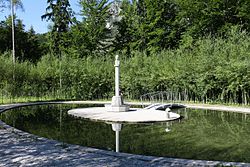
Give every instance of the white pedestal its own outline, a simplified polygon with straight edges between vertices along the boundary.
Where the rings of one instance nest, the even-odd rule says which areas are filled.
[[[109,106],[108,107],[108,111],[115,112],[125,112],[129,110],[129,106],[124,104],[123,100],[121,96],[113,96],[111,105]]]
[[[113,95],[112,100],[111,106],[116,107],[118,107],[124,105],[123,98],[120,96],[114,96]]]

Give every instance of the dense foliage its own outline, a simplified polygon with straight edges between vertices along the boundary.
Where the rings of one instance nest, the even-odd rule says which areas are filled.
[[[51,53],[59,54],[59,50],[70,54],[71,53],[78,57],[95,56],[102,56],[108,53],[124,52],[129,56],[131,52],[136,51],[145,52],[146,55],[158,53],[165,49],[173,49],[178,48],[186,37],[190,36],[195,40],[210,35],[214,37],[223,36],[230,30],[232,26],[238,25],[243,30],[249,31],[250,15],[249,16],[250,1],[246,0],[238,0],[226,1],[210,0],[206,1],[200,0],[169,0],[165,1],[157,0],[153,1],[149,0],[126,0],[118,1],[96,0],[80,0],[79,4],[82,8],[79,14],[82,16],[80,21],[73,17],[73,13],[68,0],[47,0],[48,5],[42,18],[53,22],[49,31],[34,47],[39,50],[42,46],[48,45],[44,50],[48,51],[48,47],[51,49]],[[10,26],[5,26],[1,25],[1,39],[5,39],[7,42],[1,40],[1,52],[10,50],[11,44]],[[17,35],[15,43],[18,45],[23,42],[30,41],[30,38],[23,38]],[[24,57],[35,57],[40,58],[40,56],[33,56],[38,54],[32,48],[31,54],[27,55],[23,53]],[[27,34],[24,29],[19,29],[17,27],[15,31]],[[4,1],[0,1],[1,10],[5,5]],[[16,56],[22,61],[23,59],[19,52]],[[16,51],[21,52],[17,46]],[[30,44],[22,44],[27,47]],[[7,20],[2,22],[6,25]]]
[[[24,31],[25,27],[23,24],[22,20],[18,19],[15,19],[15,42],[16,56],[19,61],[23,61],[28,60],[31,62],[35,62],[40,59],[45,52],[46,54],[46,46],[44,46],[44,44],[40,42],[40,40],[42,36],[40,34],[36,34],[32,26],[28,31]],[[0,24],[0,53],[4,53],[6,51],[10,51],[12,48],[11,23],[11,17],[7,17],[5,21],[1,21]]]
[[[171,90],[180,94],[180,99],[185,100],[211,102],[241,103],[248,104],[250,99],[250,75],[249,70],[250,66],[249,62],[250,54],[250,35],[244,31],[240,32],[236,27],[227,34],[227,39],[209,37],[200,39],[193,43],[188,45],[188,43],[175,50],[165,50],[158,54],[147,56],[142,52],[133,52],[131,58],[127,58],[125,54],[121,55],[122,59],[121,70],[121,85],[125,98],[138,99],[142,94],[155,91],[164,91]],[[114,91],[114,70],[113,68],[114,56],[77,58],[67,55],[63,55],[61,59],[47,55],[43,57],[36,65],[28,62],[18,63],[13,67],[9,54],[5,54],[0,57],[1,68],[0,83],[3,91],[9,92],[14,96],[50,96],[68,99],[90,99],[111,98]],[[59,81],[60,73],[62,78],[62,88],[60,89]],[[16,77],[14,83],[12,76],[14,69]],[[61,72],[59,67],[61,63]]]
[[[9,18],[1,22],[0,27],[0,72],[0,87],[2,91],[2,96],[48,96],[73,99],[85,99],[110,98],[113,94],[113,61],[115,54],[120,54],[122,58],[122,87],[124,94],[127,98],[138,99],[142,94],[154,91],[167,91],[176,92],[178,99],[207,102],[212,101],[248,104],[250,96],[249,72],[250,42],[249,29],[250,17],[249,12],[250,2],[246,0],[219,1],[215,0],[169,0],[165,1],[137,0],[110,1],[104,0],[80,0],[82,20],[75,20],[68,0],[48,0],[47,11],[42,18],[51,20],[53,24],[49,32],[45,34],[36,34],[34,30],[25,31],[22,21],[17,16],[15,25],[16,37],[16,54],[19,61],[14,66],[10,59],[11,43],[11,27]],[[0,8],[4,7],[4,1],[0,1]]]

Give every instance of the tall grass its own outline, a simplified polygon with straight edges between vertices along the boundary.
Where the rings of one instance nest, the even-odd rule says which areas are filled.
[[[148,56],[141,52],[134,52],[128,57],[124,55],[120,55],[121,59],[121,88],[125,97],[131,99],[137,99],[143,94],[155,91],[166,91],[177,92],[178,98],[190,101],[211,102],[245,104],[250,104],[250,35],[237,29],[233,29],[226,36],[215,38],[209,37],[198,40],[195,42],[184,42],[180,48],[173,50],[166,50],[159,53]],[[43,56],[41,60],[35,65],[27,62],[20,62],[13,65],[10,53],[6,53],[0,56],[0,87],[2,99],[23,97],[27,98],[44,99],[79,99],[83,100],[90,99],[107,99],[112,97],[114,90],[114,56],[110,55],[102,57],[91,56],[84,58],[77,58],[71,55],[63,55],[61,59],[48,55]],[[61,78],[62,85],[60,88],[60,79]]]

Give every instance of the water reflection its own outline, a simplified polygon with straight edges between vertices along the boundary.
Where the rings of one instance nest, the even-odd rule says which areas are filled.
[[[112,123],[111,125],[112,129],[115,133],[115,149],[116,147],[115,151],[118,152],[119,152],[120,144],[120,132],[122,129],[122,124],[120,123]],[[171,122],[167,122],[165,123],[166,125],[165,132],[167,132],[167,133],[171,131],[170,128],[170,127],[172,124]],[[110,124],[109,122],[108,124]]]
[[[248,114],[233,113],[217,111],[193,110],[190,109],[170,110],[179,114],[184,118],[182,120],[152,124],[116,124],[114,125],[101,122],[96,122],[75,118],[67,115],[67,111],[72,108],[87,107],[89,106],[55,105],[47,106],[35,106],[12,110],[2,114],[0,118],[10,125],[33,134],[52,139],[59,140],[65,143],[69,143],[98,148],[115,151],[125,152],[138,154],[174,157],[200,159],[232,161],[250,162],[250,145],[249,141],[250,137],[250,118]]]
[[[115,139],[116,137],[115,141],[116,149],[115,148],[116,152],[119,152],[119,144],[120,146],[119,142],[120,144],[119,137],[119,132],[121,131],[122,125],[123,124],[117,123],[112,123],[111,127],[112,125],[112,130],[115,131]]]
[[[63,131],[63,127],[62,129],[63,125],[63,112],[62,105],[60,105],[59,108],[60,113],[59,116],[59,140],[63,142],[63,146],[64,144],[64,140],[63,133],[64,135]]]
[[[165,131],[168,132],[172,131],[170,129],[170,123],[168,122],[166,122],[166,127]]]

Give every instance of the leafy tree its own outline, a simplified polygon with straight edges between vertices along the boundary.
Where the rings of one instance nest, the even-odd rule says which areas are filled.
[[[243,25],[243,29],[249,29],[249,25],[250,17],[249,15],[250,1],[246,0],[206,0],[208,1],[200,0],[175,0],[179,8],[178,18],[177,21],[180,26],[184,27],[188,34],[196,38],[210,34],[215,36],[219,34],[227,32],[231,26],[236,25]]]
[[[43,34],[37,34],[35,35],[39,46],[40,48],[40,54],[43,56],[50,53],[50,46],[51,46],[49,42],[47,42],[51,40],[50,39],[49,33],[45,33]]]
[[[34,30],[32,28],[29,32],[25,32],[24,27],[22,20],[18,19],[14,16],[15,18],[15,45],[16,51],[15,55],[16,57],[19,61],[23,61],[28,60],[32,62],[35,62],[42,56],[41,51],[39,44],[37,40],[37,35],[36,35]],[[2,21],[0,24],[0,37],[1,35],[0,42],[1,46],[0,48],[0,52],[2,53],[6,51],[10,51],[12,47],[11,38],[11,25],[12,25],[11,21],[12,19],[10,15],[9,17],[7,17],[6,21]]]
[[[80,4],[82,7],[81,14],[83,18],[82,22],[78,22],[76,26],[73,28],[73,32],[74,38],[73,44],[76,48],[78,50],[81,52],[81,55],[104,53],[108,51],[110,45],[107,40],[109,38],[110,30],[107,26],[107,21],[110,15],[109,10],[109,5],[108,0],[80,0]]]
[[[175,33],[176,29],[173,23],[174,23],[176,16],[177,12],[177,8],[175,4],[171,1],[162,1],[158,0],[154,1],[146,0],[132,1],[124,0],[122,3],[122,10],[121,14],[122,20],[116,24],[120,25],[119,26],[119,34],[117,37],[117,49],[123,47],[130,48],[127,51],[135,49],[141,51],[148,51],[152,52],[159,51],[171,47],[176,46],[175,38],[177,37]]]
[[[43,19],[47,19],[47,21],[51,20],[53,22],[53,26],[51,32],[51,37],[52,43],[51,47],[53,52],[56,54],[60,53],[60,51],[65,51],[68,45],[67,41],[65,38],[65,34],[69,31],[70,27],[70,24],[72,24],[73,11],[72,10],[70,7],[70,4],[68,0],[47,0],[48,6],[46,9],[46,13],[40,17]]]
[[[40,42],[39,44],[39,38],[32,26],[31,26],[27,33],[26,31],[25,33],[26,33],[27,42],[24,48],[25,48],[25,54],[24,52],[25,58],[25,60],[27,60],[31,62],[35,63],[45,54],[44,51],[47,48],[43,48],[41,44]]]
[[[140,0],[142,1],[138,1],[138,6],[139,24],[138,23],[139,35],[143,38],[138,40],[137,39],[137,44],[142,50],[159,51],[163,49],[165,49],[174,45],[172,38],[176,38],[171,36],[173,31],[174,31],[173,26],[173,21],[175,20],[176,14],[176,8],[175,4],[170,1],[165,1],[157,0],[153,1],[147,0]],[[140,42],[140,41],[145,41],[141,43]]]
[[[126,54],[129,55],[131,54],[131,48],[130,46],[132,41],[135,40],[134,34],[136,31],[135,26],[134,28],[134,23],[136,19],[136,1],[132,1],[132,3],[128,0],[123,0],[121,4],[121,10],[120,14],[121,20],[114,23],[118,28],[118,33],[116,36],[116,38],[114,46],[114,51],[125,51]]]
[[[7,50],[11,50],[11,35],[10,37],[11,31],[10,32],[11,28],[9,25],[7,25],[5,21],[1,21],[0,24],[0,52],[2,53],[6,51]]]

